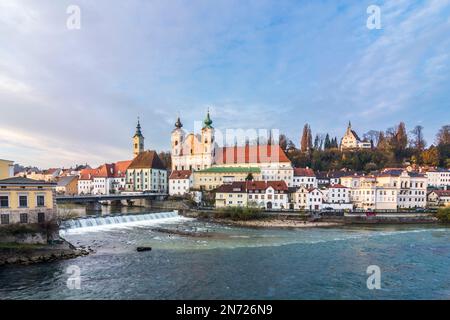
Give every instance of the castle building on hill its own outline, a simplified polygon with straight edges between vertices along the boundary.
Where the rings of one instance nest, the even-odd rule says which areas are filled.
[[[366,140],[361,140],[357,134],[353,129],[352,131],[351,122],[349,122],[346,132],[341,141],[341,150],[350,149],[368,149],[372,148],[372,143]]]

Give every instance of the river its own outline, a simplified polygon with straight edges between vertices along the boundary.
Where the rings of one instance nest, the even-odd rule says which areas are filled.
[[[91,247],[96,253],[74,259],[27,266],[9,266],[0,268],[0,299],[7,299],[450,299],[450,229],[438,226],[394,226],[346,227],[326,229],[251,229],[225,226],[181,217],[170,214],[162,218],[114,223],[76,227],[63,232],[64,237],[77,246]],[[374,265],[380,268],[380,289],[368,290],[366,282],[368,277],[367,268]],[[156,228],[201,233],[204,237],[195,237],[159,232]],[[67,284],[73,283],[73,270],[80,270],[79,289]],[[136,246],[151,246],[153,251],[137,252]]]

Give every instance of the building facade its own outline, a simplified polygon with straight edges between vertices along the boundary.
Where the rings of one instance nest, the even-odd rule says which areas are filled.
[[[300,187],[292,194],[292,201],[295,209],[299,210],[312,211],[321,210],[323,207],[323,198],[324,196],[321,190],[317,188],[312,188]]]
[[[9,178],[14,176],[14,162],[12,161],[0,159],[0,179],[4,179]]]
[[[428,194],[427,198],[427,202],[428,206],[450,206],[450,190],[433,190]]]
[[[56,193],[60,194],[69,195],[77,195],[78,193],[78,176],[64,176],[59,178],[57,184],[56,189]]]
[[[56,184],[54,183],[18,177],[11,178],[0,180],[0,227],[5,225],[16,224],[25,224],[44,223],[55,219],[57,214],[56,206],[55,191]]]
[[[240,181],[222,185],[218,188],[216,194],[216,207],[242,207],[246,206],[263,208],[269,210],[283,210],[288,208],[289,202],[288,187],[284,181]]]
[[[318,181],[315,174],[313,170],[309,168],[293,168],[293,176],[292,187],[304,187],[309,189],[310,188],[317,188],[318,186]]]
[[[168,192],[167,171],[155,150],[142,151],[131,163],[126,171],[126,191],[135,192],[143,192],[166,193]]]
[[[361,140],[357,134],[354,130],[352,130],[351,122],[349,122],[346,132],[341,140],[341,144],[340,145],[341,150],[352,149],[368,149],[372,148],[372,146],[371,142],[365,140]]]
[[[193,183],[193,177],[192,172],[188,170],[182,171],[172,171],[169,178],[169,195],[174,196],[182,196],[190,193]]]
[[[257,167],[222,167],[214,166],[209,168],[193,172],[193,190],[202,190],[210,191],[215,189],[223,184],[229,184],[236,181],[245,181],[251,175],[251,180],[260,181],[261,179],[261,170]]]
[[[427,183],[428,187],[439,188],[450,189],[450,170],[446,169],[438,168],[439,169],[434,169],[428,170],[425,174],[427,178]]]
[[[203,124],[200,134],[191,133],[187,134],[182,128],[182,126],[179,116],[175,124],[175,128],[172,132],[171,137],[171,149],[172,171],[187,170],[199,170],[206,169],[212,166],[214,160],[216,144],[214,138],[214,129],[212,126],[212,121],[208,112]]]

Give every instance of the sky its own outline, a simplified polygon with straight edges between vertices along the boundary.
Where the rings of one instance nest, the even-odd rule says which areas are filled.
[[[315,0],[308,1],[224,0],[205,1],[95,0],[0,0],[0,158],[12,160],[23,165],[33,165],[43,168],[89,163],[93,166],[132,158],[132,138],[139,115],[147,149],[170,150],[170,133],[179,114],[186,130],[193,130],[195,121],[202,121],[209,107],[214,127],[219,130],[242,128],[278,129],[298,145],[303,125],[309,123],[314,134],[325,133],[342,138],[349,120],[359,135],[371,130],[385,130],[404,120],[408,130],[422,124],[428,145],[433,143],[439,127],[450,123],[450,0],[335,1]],[[381,29],[368,29],[368,5],[377,5],[380,9]],[[80,9],[80,29],[69,29],[67,7],[77,5]]]

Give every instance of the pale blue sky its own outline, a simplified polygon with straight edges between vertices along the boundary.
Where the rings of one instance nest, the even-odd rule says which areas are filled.
[[[93,165],[131,158],[131,137],[134,132],[136,117],[140,115],[147,148],[165,150],[170,149],[170,134],[178,112],[187,129],[193,129],[194,121],[202,120],[209,106],[216,128],[274,128],[286,133],[297,145],[304,122],[310,123],[313,133],[328,133],[341,137],[349,120],[360,135],[372,129],[383,130],[404,120],[409,130],[418,124],[424,125],[427,142],[432,143],[439,127],[450,122],[450,0],[420,1],[263,1],[218,1],[58,0],[1,0],[0,8],[0,157],[43,167],[62,166],[87,162]],[[81,7],[81,30],[66,29],[66,7],[75,3]],[[366,8],[371,4],[380,5],[382,30],[368,30]]]

